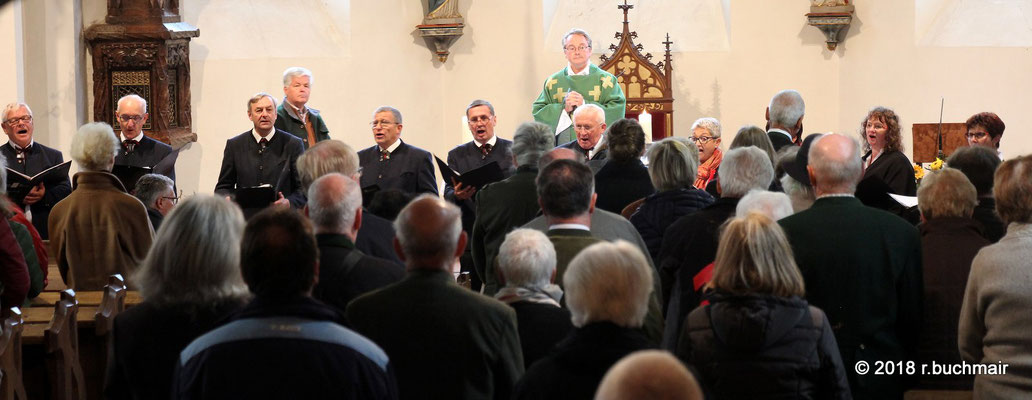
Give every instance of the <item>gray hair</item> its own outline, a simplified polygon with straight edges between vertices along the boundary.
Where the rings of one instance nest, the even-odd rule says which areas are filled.
[[[699,383],[682,362],[669,352],[662,350],[641,350],[629,354],[613,365],[603,377],[596,392],[595,400],[634,400],[641,399],[664,400],[699,400],[704,399]]]
[[[310,186],[307,191],[309,217],[312,221],[316,233],[347,233],[354,224],[357,211],[362,205],[361,191],[358,182],[344,175],[335,172],[331,172],[316,179]]]
[[[476,99],[469,104],[465,109],[467,117],[469,110],[475,107],[481,106],[485,106],[489,108],[490,113],[493,117],[495,114],[495,110],[492,104],[485,100],[480,99]]]
[[[497,268],[504,277],[507,286],[541,290],[550,283],[551,279],[556,269],[557,258],[554,246],[544,233],[532,229],[520,228],[512,231],[507,234],[498,251],[498,261]]]
[[[244,222],[240,209],[229,201],[219,197],[199,194],[190,197],[171,211],[158,230],[153,245],[132,279],[145,299],[159,304],[184,303],[206,306],[232,298],[242,298],[249,292],[241,276],[240,263],[240,245]]]
[[[577,108],[573,113],[572,118],[575,120],[577,116],[585,113],[590,112],[595,114],[595,120],[600,124],[605,122],[605,111],[599,106],[595,104],[589,103],[585,103]]]
[[[296,162],[297,171],[303,189],[307,190],[316,179],[329,173],[334,172],[347,176],[351,176],[358,172],[360,162],[357,153],[347,144],[339,140],[331,139],[318,142],[299,156]]]
[[[772,192],[764,190],[752,190],[741,198],[736,208],[736,216],[742,217],[751,212],[758,212],[776,221],[793,214],[792,202],[787,194],[778,192]]]
[[[517,128],[513,137],[512,151],[515,156],[517,165],[536,165],[541,156],[553,148],[555,139],[549,126],[538,122],[524,122]]]
[[[774,178],[773,168],[767,155],[764,151],[752,146],[728,150],[724,155],[718,168],[721,197],[741,197],[747,194],[750,190],[759,189],[766,189],[770,185]]]
[[[612,243],[606,242],[596,243],[584,249],[571,260],[563,276],[566,303],[570,311],[573,326],[580,327],[592,322],[608,321],[620,326],[630,328],[641,327],[648,308],[649,297],[653,288],[653,280],[648,262],[640,250],[635,246],[623,240],[618,240]]]
[[[694,131],[695,129],[700,127],[706,129],[712,137],[717,138],[721,138],[721,126],[719,121],[715,118],[708,117],[704,117],[696,120],[691,127],[691,131]]]
[[[402,115],[400,111],[393,107],[389,106],[380,106],[374,110],[373,115],[383,112],[390,112],[394,119],[394,124],[402,124]]]
[[[699,163],[697,146],[687,144],[684,140],[671,137],[657,142],[650,147],[647,153],[649,163],[648,170],[652,183],[659,192],[681,188],[685,188],[693,184]]]
[[[260,101],[263,97],[267,97],[271,100],[273,108],[276,108],[277,105],[276,100],[273,96],[264,92],[260,92],[253,95],[248,101],[247,106],[247,111],[249,116],[252,112],[251,107],[252,105]]]
[[[309,77],[309,84],[314,86],[314,78],[310,70],[302,67],[291,67],[286,69],[283,73],[283,86],[285,87],[289,86],[292,81],[295,77],[301,76],[305,76]]]
[[[956,217],[966,218],[971,217],[974,209],[978,203],[977,192],[974,186],[962,172],[953,168],[944,168],[926,175],[922,180],[917,192],[919,210],[926,220],[935,218]]]
[[[8,115],[12,112],[22,107],[26,109],[27,114],[31,117],[33,113],[27,104],[23,103],[13,102],[15,103],[10,103],[5,106],[2,113],[2,120],[0,120],[0,123],[6,123],[8,119]]]
[[[771,125],[778,125],[788,127],[794,126],[798,120],[804,116],[805,110],[805,104],[799,92],[792,90],[783,90],[774,95],[771,100],[768,107],[769,113],[769,117]]]
[[[449,255],[455,250],[462,232],[461,217],[461,210],[455,205],[442,199],[436,195],[424,193],[411,201],[400,211],[394,222],[396,237],[400,244],[403,254],[410,259],[420,257],[443,257]],[[444,229],[439,230],[436,234],[423,237],[417,233],[416,224],[411,222],[414,204],[425,199],[430,199],[445,212],[444,217],[448,222]]]
[[[140,200],[143,204],[149,208],[153,208],[155,203],[166,191],[173,190],[174,182],[169,178],[160,174],[146,174],[139,178],[134,189],[134,196]]]
[[[592,41],[590,37],[587,32],[581,29],[577,28],[573,28],[565,34],[562,39],[562,46],[564,50],[568,39],[571,35],[580,35],[584,37],[588,43],[588,47],[592,47]]]
[[[117,102],[116,113],[120,110],[122,105],[123,101],[128,100],[133,100],[138,102],[141,104],[142,112],[146,114],[147,112],[147,101],[142,97],[136,94],[130,94],[120,98]]]
[[[780,180],[785,194],[789,196],[794,211],[798,212],[809,208],[816,201],[816,195],[812,186],[805,185],[794,178],[789,174],[785,174]]]
[[[758,127],[749,125],[739,129],[729,148],[735,148],[749,146],[754,146],[763,150],[767,153],[772,165],[776,165],[776,160],[775,151],[768,135],[764,130]]]
[[[812,168],[814,177],[820,178],[821,187],[833,188],[842,193],[854,193],[858,182],[863,173],[862,162],[860,155],[860,146],[856,139],[850,136],[833,133],[829,133],[821,136],[813,141],[809,150],[808,159],[808,166]],[[830,137],[841,137],[847,139],[851,143],[848,158],[840,161],[834,154],[826,154],[819,150],[818,144]]]
[[[110,168],[121,144],[109,124],[102,122],[93,122],[81,126],[72,140],[70,151],[71,157],[83,171],[102,171]]]

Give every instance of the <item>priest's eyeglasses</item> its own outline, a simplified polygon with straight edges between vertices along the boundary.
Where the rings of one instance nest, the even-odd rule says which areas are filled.
[[[25,122],[27,123],[32,121],[32,116],[28,115],[23,116],[15,118],[11,118],[7,120],[2,123],[8,126],[12,126]]]
[[[565,47],[565,50],[569,52],[576,52],[574,51],[584,52],[590,49],[592,47],[583,45],[575,47],[576,46],[571,45]]]
[[[699,137],[693,137],[687,138],[690,140],[695,143],[700,143],[704,144],[711,140],[716,139],[716,137],[708,136],[701,136]]]
[[[392,125],[394,125],[397,123],[386,121],[381,120],[379,121],[373,121],[369,123],[369,126],[373,128],[377,127],[378,125],[386,128]]]

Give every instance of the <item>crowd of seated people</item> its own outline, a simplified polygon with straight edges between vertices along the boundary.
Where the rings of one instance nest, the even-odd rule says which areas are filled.
[[[72,138],[69,154],[79,167],[66,194],[60,178],[0,200],[0,278],[3,309],[24,304],[43,290],[51,262],[73,290],[98,290],[112,273],[123,273],[145,301],[116,317],[104,391],[109,398],[305,397],[386,398],[822,398],[893,399],[910,390],[971,390],[976,397],[1019,398],[1032,394],[1032,330],[1029,261],[1032,257],[1032,157],[1020,156],[1001,162],[1002,121],[993,113],[979,113],[967,124],[970,146],[956,150],[942,168],[917,181],[902,147],[899,115],[880,106],[864,116],[859,134],[804,134],[802,97],[793,90],[776,93],[766,111],[768,130],[746,124],[723,149],[720,121],[707,117],[693,123],[691,137],[671,137],[649,144],[636,120],[616,119],[607,125],[608,112],[588,103],[572,112],[574,141],[557,146],[551,127],[534,121],[518,126],[511,142],[494,137],[494,108],[483,99],[466,108],[474,141],[457,147],[476,169],[505,160],[494,183],[445,182],[446,196],[436,191],[432,155],[402,140],[402,112],[386,105],[373,112],[372,147],[330,139],[319,112],[306,106],[310,72],[291,69],[284,79],[286,102],[261,93],[247,100],[253,128],[228,141],[217,195],[193,194],[180,201],[173,178],[150,174],[128,189],[111,170],[126,145],[107,123],[86,123]],[[31,110],[17,103],[4,109],[3,126],[11,140],[6,165],[23,166],[55,150],[31,142]],[[1007,374],[866,374],[856,365],[1008,364]],[[277,187],[269,205],[251,211],[238,206],[237,190],[258,184]],[[872,187],[919,198],[916,210],[861,196]],[[455,282],[462,270],[476,275],[473,291]],[[7,170],[0,168],[0,190],[9,188]],[[128,114],[125,127],[141,123]]]

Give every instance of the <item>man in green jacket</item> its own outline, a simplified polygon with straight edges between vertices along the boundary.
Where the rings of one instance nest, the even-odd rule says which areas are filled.
[[[310,94],[310,88],[314,81],[311,71],[301,67],[291,67],[284,71],[283,80],[285,97],[277,109],[278,116],[274,128],[288,132],[302,140],[306,150],[317,142],[329,139],[329,132],[318,110],[307,106]]]

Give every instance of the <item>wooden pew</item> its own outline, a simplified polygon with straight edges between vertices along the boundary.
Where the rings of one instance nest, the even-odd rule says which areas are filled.
[[[44,332],[43,348],[47,356],[47,367],[51,381],[51,400],[82,400],[86,398],[84,377],[79,358],[79,348],[77,319],[78,307],[75,293],[71,288],[62,292],[61,298],[55,306],[53,319]]]
[[[22,347],[21,338],[23,327],[22,313],[18,307],[12,307],[10,316],[3,323],[3,330],[0,334],[0,372],[2,376],[0,382],[0,400],[27,400],[22,374]]]

